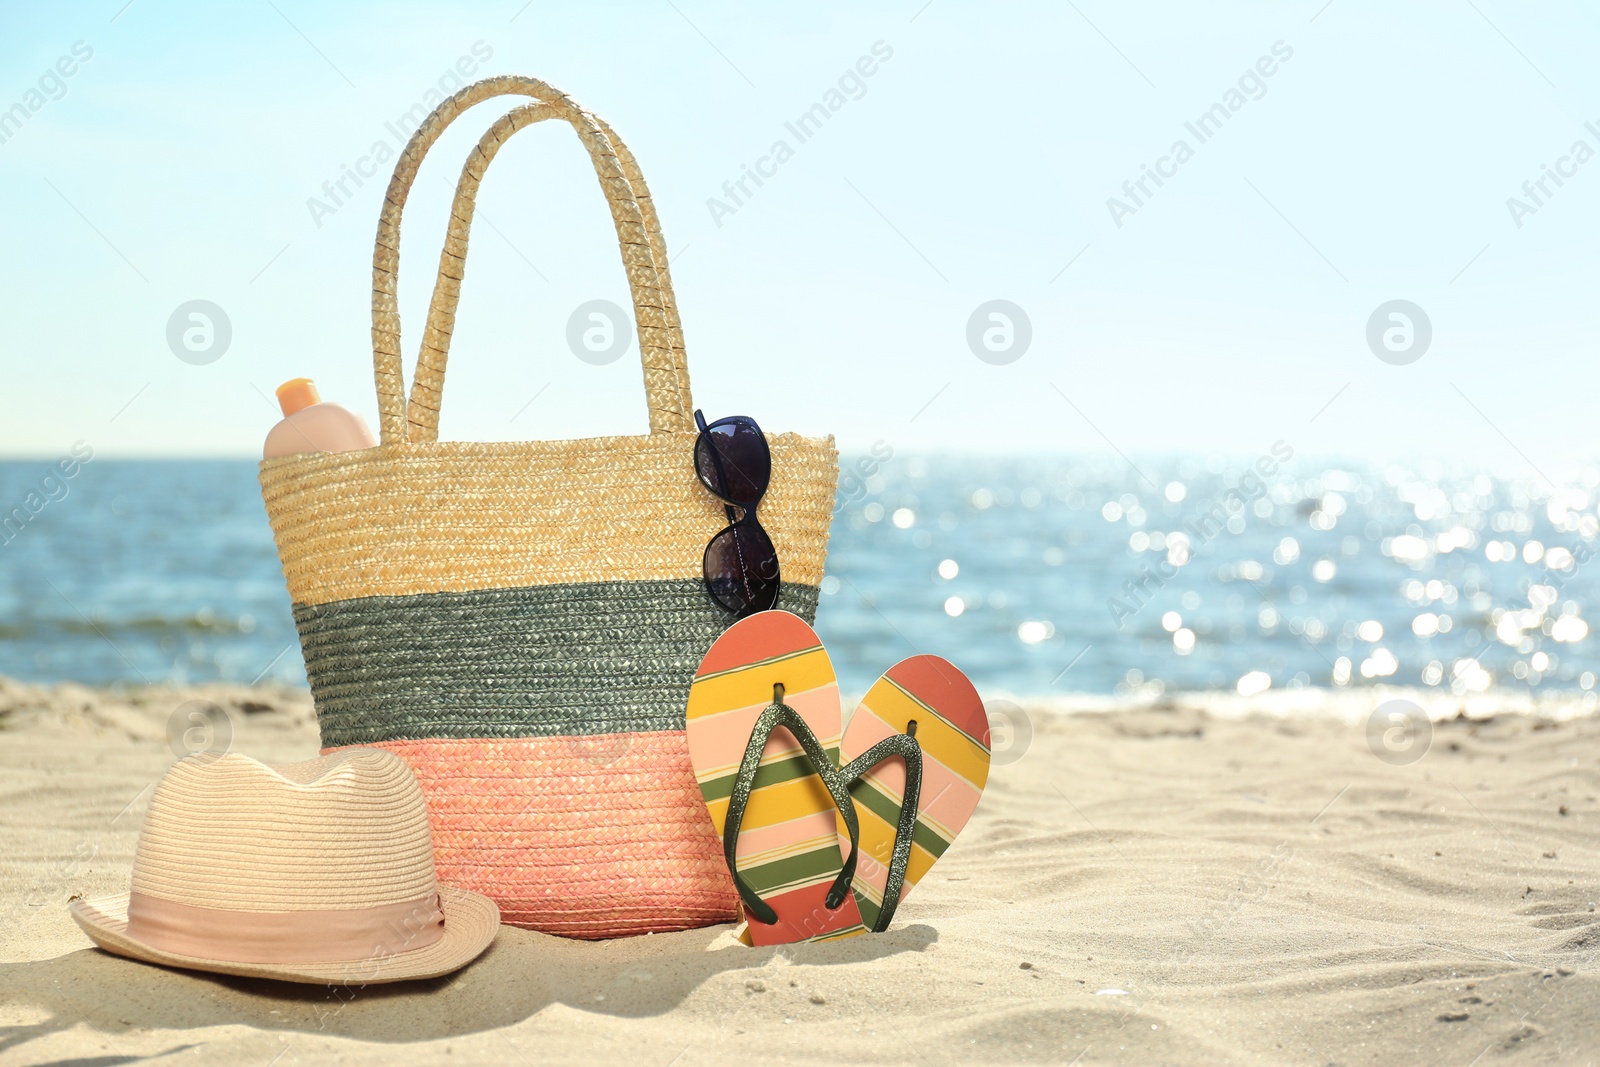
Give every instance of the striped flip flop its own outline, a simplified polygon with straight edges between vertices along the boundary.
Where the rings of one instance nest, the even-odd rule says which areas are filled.
[[[870,688],[851,720],[841,747],[859,822],[860,859],[854,882],[855,897],[865,925],[876,933],[886,930],[900,901],[940,857],[974,813],[986,783],[990,765],[990,738],[987,717],[980,697],[968,679],[948,661],[932,655],[920,655],[898,662]],[[900,734],[911,734],[921,751],[919,776],[911,759],[883,759],[884,752]],[[915,808],[914,828],[907,843],[908,796]]]
[[[786,611],[768,610],[735,622],[715,641],[701,663],[691,687],[687,707],[687,738],[692,765],[715,829],[721,838],[748,923],[741,939],[758,946],[847,937],[866,932],[849,885],[857,858],[853,847],[847,858],[840,837],[854,841],[855,809],[838,769],[842,711],[835,672],[818,636],[804,620]]]

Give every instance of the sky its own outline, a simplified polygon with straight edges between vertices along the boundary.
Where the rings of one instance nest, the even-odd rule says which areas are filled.
[[[661,215],[686,334],[695,401],[711,416],[750,413],[768,429],[836,435],[843,448],[1038,454],[1258,454],[1285,440],[1299,453],[1392,459],[1435,456],[1551,478],[1594,456],[1595,233],[1600,216],[1600,15],[1571,2],[1309,0],[1303,3],[814,3],[784,9],[684,0],[594,5],[254,2],[224,5],[113,0],[88,4],[0,4],[0,367],[0,456],[57,456],[84,440],[101,456],[253,455],[276,418],[273,387],[301,375],[375,423],[369,332],[370,250],[388,169],[371,161],[400,147],[396,118],[462,78],[519,72],[551,82],[609,121],[638,155]],[[521,132],[496,159],[482,190],[443,409],[442,437],[483,441],[646,432],[636,342],[610,363],[581,358],[568,343],[569,321],[590,300],[629,303],[609,218],[585,154],[568,128],[551,122]],[[405,217],[401,295],[405,351],[414,358],[456,174],[474,141],[514,100],[470,110],[429,154]],[[829,116],[802,141],[789,126],[819,103]],[[192,301],[213,307],[211,329],[185,336]],[[733,191],[748,166],[769,175]]]

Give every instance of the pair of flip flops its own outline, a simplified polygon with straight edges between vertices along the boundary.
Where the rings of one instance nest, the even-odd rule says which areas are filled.
[[[903,660],[877,679],[844,731],[837,678],[823,643],[804,619],[775,609],[750,616],[729,627],[707,652],[691,686],[687,710],[688,745],[697,780],[725,852],[747,922],[740,939],[757,946],[842,938],[887,928],[899,904],[971,818],[986,783],[990,761],[988,721],[980,698],[964,674],[939,656],[923,655]]]

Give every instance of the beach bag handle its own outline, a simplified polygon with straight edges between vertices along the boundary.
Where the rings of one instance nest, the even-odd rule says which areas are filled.
[[[518,130],[544,119],[559,118],[573,126],[591,157],[614,220],[633,301],[651,433],[693,432],[691,395],[680,322],[672,290],[665,245],[653,203],[633,155],[607,124],[546,83],[526,76],[502,76],[481,81],[454,94],[422,122],[397,161],[381,212],[373,256],[372,337],[382,445],[437,441],[439,409],[450,340],[459,298],[476,193],[486,168],[506,139]],[[478,142],[459,179],[409,400],[405,396],[397,300],[400,226],[404,205],[425,154],[460,113],[482,101],[504,95],[524,95],[537,100],[503,115]]]

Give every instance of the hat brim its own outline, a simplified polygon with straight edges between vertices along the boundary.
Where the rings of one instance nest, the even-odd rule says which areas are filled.
[[[253,963],[195,957],[164,951],[128,936],[128,894],[73,902],[68,906],[73,919],[100,948],[118,955],[159,965],[246,977],[263,978],[299,983],[359,986],[438,977],[460,969],[481,954],[493,940],[500,926],[497,904],[483,895],[442,885],[438,889],[445,918],[441,939],[423,948],[348,962],[286,963]]]

